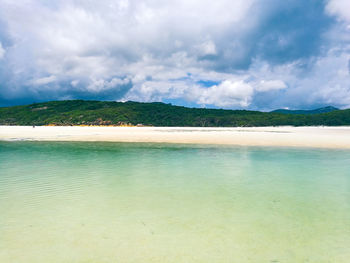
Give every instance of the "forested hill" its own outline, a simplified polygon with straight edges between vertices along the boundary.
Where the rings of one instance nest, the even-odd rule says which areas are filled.
[[[335,110],[327,113],[311,114],[288,114],[277,112],[264,112],[240,110],[207,109],[203,108],[189,108],[161,103],[116,102],[96,101],[71,100],[69,101],[55,101],[43,103],[38,103],[22,106],[0,107],[0,125],[134,125],[157,126],[191,126],[220,127],[251,126],[268,126],[289,125],[300,126],[323,125],[333,126],[344,125],[350,125],[350,109],[346,110]]]
[[[330,106],[328,106],[326,107],[310,110],[296,110],[280,109],[272,111],[273,112],[279,113],[292,114],[314,114],[325,113],[335,111],[340,109]]]

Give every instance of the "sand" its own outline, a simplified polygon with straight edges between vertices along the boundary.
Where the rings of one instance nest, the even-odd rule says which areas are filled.
[[[80,127],[75,126],[71,127],[61,126],[52,127],[44,126],[37,126],[34,128],[30,126],[0,126],[0,140],[5,141],[95,141],[118,142],[141,142],[164,143],[203,144],[233,145],[250,146],[276,146],[299,147],[333,148],[346,149],[350,149],[350,127],[260,127],[216,128],[168,127]]]

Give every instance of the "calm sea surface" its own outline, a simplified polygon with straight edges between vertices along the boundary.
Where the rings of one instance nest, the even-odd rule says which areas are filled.
[[[248,262],[335,263],[350,262],[350,151],[338,150],[238,147],[187,146],[160,144],[74,143],[14,142],[0,142],[0,263],[87,263],[208,262],[230,262],[244,263]]]

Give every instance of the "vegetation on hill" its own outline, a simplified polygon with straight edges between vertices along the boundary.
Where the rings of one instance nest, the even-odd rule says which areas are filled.
[[[136,125],[141,124],[147,126],[185,126],[216,127],[257,126],[269,126],[288,125],[299,126],[322,125],[334,126],[343,125],[350,125],[350,110],[335,110],[327,113],[309,114],[287,114],[276,112],[265,112],[241,110],[208,109],[202,108],[189,108],[161,103],[118,102],[96,101],[70,100],[68,101],[54,101],[21,106],[4,107],[0,108],[0,125],[126,125],[124,124]]]
[[[273,112],[277,113],[294,114],[314,114],[325,113],[335,111],[340,109],[330,106],[328,106],[326,107],[310,110],[296,110],[280,109],[272,111]]]

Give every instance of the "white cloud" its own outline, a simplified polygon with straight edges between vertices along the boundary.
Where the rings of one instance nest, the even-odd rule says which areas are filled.
[[[247,14],[250,8],[256,0],[239,0],[235,1],[223,0],[216,2],[211,1],[179,0],[166,2],[159,0],[137,0],[121,1],[101,0],[98,5],[92,1],[58,1],[53,4],[32,0],[20,1],[0,1],[0,17],[6,21],[8,34],[13,40],[15,44],[10,48],[9,62],[13,75],[18,83],[22,77],[25,83],[32,83],[37,86],[57,82],[55,88],[51,84],[50,89],[60,89],[60,82],[71,83],[71,89],[84,89],[88,92],[98,92],[110,88],[109,81],[114,78],[127,77],[135,81],[135,88],[144,86],[144,81],[147,76],[160,80],[177,78],[183,76],[194,69],[203,67],[197,57],[216,54],[217,50],[214,41],[209,39],[211,35],[222,31],[221,27],[239,23]],[[22,89],[15,89],[21,94]]]
[[[115,78],[114,78],[109,81],[102,79],[91,79],[90,83],[87,87],[87,90],[91,92],[97,93],[103,91],[115,88],[121,88],[121,87],[130,83],[130,80],[126,78],[125,79]]]
[[[197,98],[196,103],[206,105],[208,104],[215,105],[222,107],[245,107],[249,106],[251,101],[252,97],[254,91],[252,86],[244,81],[227,80],[218,85],[215,85],[209,88],[196,88],[193,92],[194,98]]]
[[[266,92],[276,90],[286,89],[287,87],[287,86],[283,81],[279,80],[261,80],[257,85],[256,90],[260,92]]]
[[[155,80],[157,81],[144,81],[140,87],[136,86],[124,97],[124,100],[151,101],[161,101],[164,99],[183,99],[189,102],[204,106],[205,105],[215,105],[219,107],[230,108],[228,107],[244,108],[250,105],[254,93],[254,89],[250,82],[248,83],[241,79],[224,80],[220,84],[209,87],[204,87],[197,84],[194,77],[194,79],[178,80],[170,82],[165,80],[163,81]]]
[[[0,58],[1,60],[4,56],[6,51],[5,50],[3,47],[1,41],[0,43]]]
[[[262,64],[257,63],[251,74],[257,79],[271,78],[274,77],[279,79],[283,79],[284,83],[288,83],[288,87],[284,87],[283,83],[280,84],[283,89],[279,89],[279,80],[273,82],[276,91],[283,90],[283,96],[269,97],[270,109],[292,105],[292,108],[311,108],[307,105],[332,105],[344,108],[350,107],[350,81],[349,64],[350,54],[346,50],[340,49],[332,49],[325,55],[316,59],[306,70],[305,67],[299,67],[298,63],[294,63],[273,68]],[[256,85],[257,97],[262,90],[262,86]],[[272,83],[267,82],[269,87]],[[264,92],[261,96],[265,96]],[[308,72],[306,75],[304,71]]]
[[[338,53],[340,52],[335,50],[330,52],[326,57],[321,58],[316,62],[315,67],[313,73],[314,75],[305,81],[304,85],[308,85],[319,88],[310,90],[310,96],[316,100],[323,101],[330,105],[339,105],[342,107],[350,107],[350,81],[349,64],[350,54],[346,52]]]
[[[350,22],[350,1],[348,0],[330,0],[327,5],[326,8],[327,12],[332,15],[336,15],[343,20]]]
[[[201,55],[205,56],[210,55],[216,55],[217,53],[216,46],[214,42],[212,41],[206,41],[198,46],[198,50],[199,50]]]
[[[51,75],[51,76],[40,78],[36,79],[31,81],[30,83],[34,85],[46,85],[50,83],[55,82],[57,80],[56,76]]]

